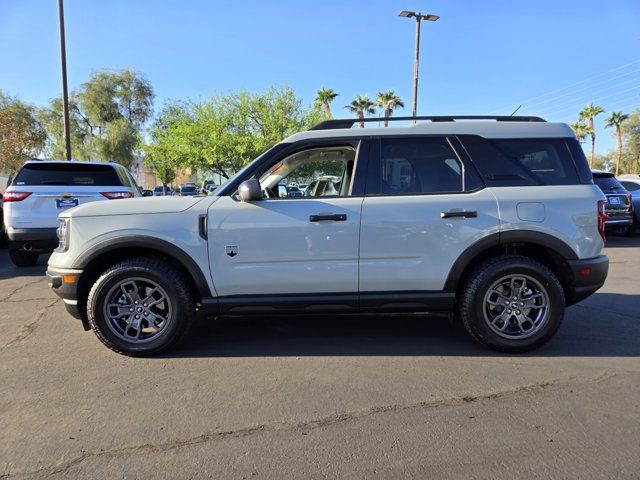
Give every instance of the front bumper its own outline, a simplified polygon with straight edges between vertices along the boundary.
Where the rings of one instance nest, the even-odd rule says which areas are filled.
[[[58,241],[56,228],[17,228],[7,227],[7,236],[9,240],[9,249],[28,250],[38,253],[48,253],[53,251],[58,245]]]
[[[78,308],[77,288],[82,270],[74,269],[60,269],[49,267],[46,273],[48,284],[58,296],[62,298],[67,312],[76,318],[82,320],[85,330],[89,330],[90,328],[86,319],[80,312]]]
[[[569,306],[586,298],[602,287],[608,274],[609,260],[605,254],[600,256],[588,259],[572,260],[568,262],[574,278],[572,293],[567,300]]]

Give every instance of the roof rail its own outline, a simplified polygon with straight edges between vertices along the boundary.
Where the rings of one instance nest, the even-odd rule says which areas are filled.
[[[372,117],[360,119],[337,119],[324,121],[310,128],[310,130],[320,130],[337,129],[352,128],[354,124],[361,122],[405,121],[427,120],[433,122],[453,122],[457,120],[492,120],[500,122],[545,122],[545,120],[536,116],[502,116],[480,115],[453,115],[451,116],[425,116],[385,117],[376,118]]]

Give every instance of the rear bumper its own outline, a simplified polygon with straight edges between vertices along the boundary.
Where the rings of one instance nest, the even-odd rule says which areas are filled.
[[[568,262],[572,272],[574,280],[572,293],[567,300],[569,305],[576,303],[588,297],[602,287],[608,274],[609,260],[605,254],[600,256],[588,259],[572,260]]]
[[[7,236],[9,240],[9,247],[15,249],[24,250],[31,249],[31,251],[39,253],[45,253],[52,252],[58,245],[58,241],[56,228],[17,228],[7,227]]]
[[[621,227],[629,226],[633,224],[634,218],[633,214],[633,210],[623,211],[624,212],[616,211],[605,211],[605,212],[609,218],[605,223],[605,229],[611,229]]]

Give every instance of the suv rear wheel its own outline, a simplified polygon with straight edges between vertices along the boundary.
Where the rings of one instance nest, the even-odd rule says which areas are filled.
[[[111,267],[100,276],[93,286],[88,296],[87,307],[88,320],[97,337],[109,348],[119,353],[134,356],[157,354],[170,348],[180,341],[188,331],[195,317],[196,304],[193,292],[183,274],[165,262],[144,258],[123,261]]]
[[[460,311],[464,326],[475,339],[491,348],[502,352],[515,353],[527,352],[544,344],[555,334],[563,319],[565,306],[564,292],[558,279],[549,269],[537,261],[527,257],[517,256],[502,256],[484,263],[469,276],[465,285],[460,307]]]
[[[27,267],[36,265],[38,258],[38,253],[26,251],[15,249],[10,249],[9,252],[10,258],[12,262],[15,266],[22,267]]]

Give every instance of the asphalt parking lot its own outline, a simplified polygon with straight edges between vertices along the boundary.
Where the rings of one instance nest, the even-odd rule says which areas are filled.
[[[407,478],[639,478],[640,467],[640,238],[611,238],[606,251],[611,261],[609,278],[600,293],[569,309],[559,333],[548,345],[528,355],[499,355],[474,344],[460,328],[442,319],[421,316],[228,319],[199,324],[181,348],[161,358],[133,359],[110,352],[66,313],[62,304],[46,285],[44,260],[37,268],[17,269],[10,265],[6,250],[0,251],[0,478]]]

